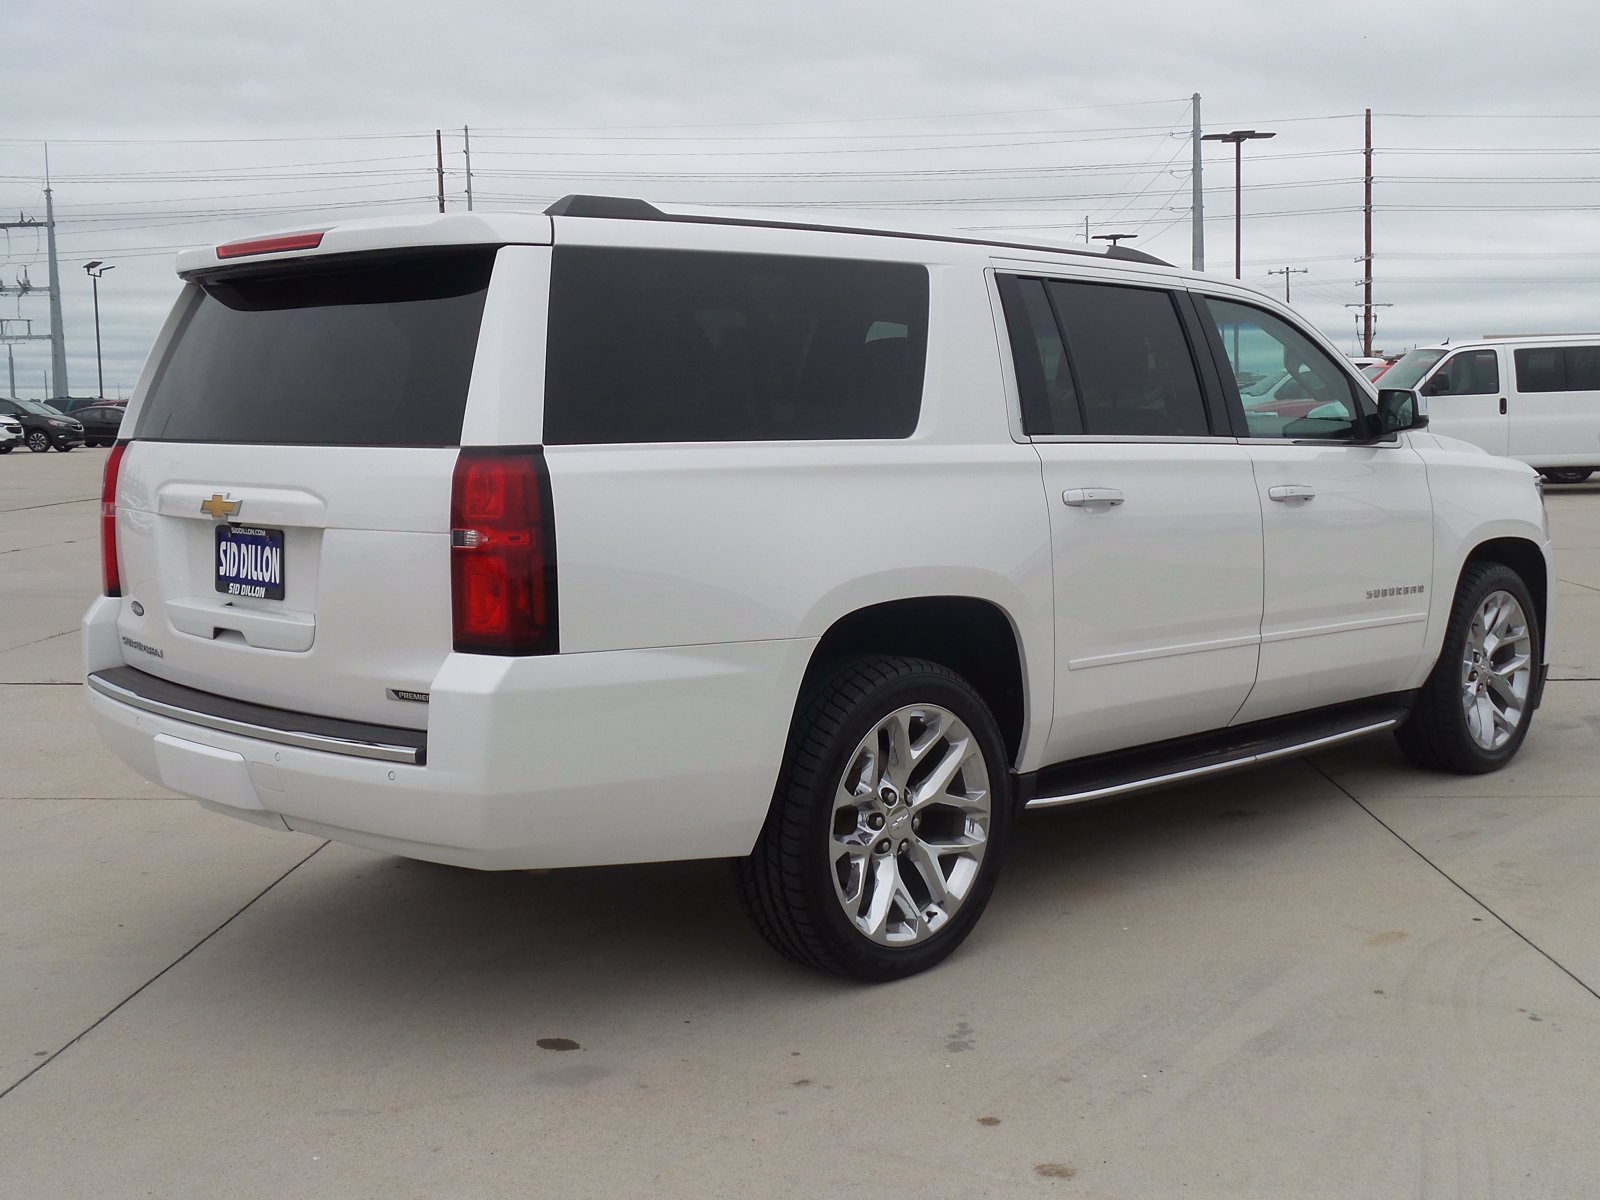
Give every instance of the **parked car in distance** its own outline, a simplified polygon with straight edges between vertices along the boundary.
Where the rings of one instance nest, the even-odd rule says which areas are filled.
[[[1519,751],[1543,692],[1556,572],[1536,473],[1430,431],[1413,392],[1377,394],[1329,341],[1282,303],[1235,282],[1173,268],[1146,254],[664,212],[639,199],[578,196],[538,214],[474,213],[360,222],[188,251],[177,260],[182,288],[106,462],[100,510],[103,590],[83,618],[84,693],[102,738],[136,772],[231,817],[417,859],[495,870],[730,858],[757,930],[792,960],[865,980],[896,979],[935,965],[980,919],[1023,811],[1095,802],[1390,732],[1418,765],[1468,775],[1501,769]],[[1240,389],[1284,376],[1298,392],[1278,409],[1248,407]]]
[[[78,410],[87,406],[111,402],[126,404],[126,400],[116,400],[108,401],[105,397],[89,396],[75,396],[73,397],[56,397],[49,400],[48,405],[65,415],[76,417]]]
[[[1394,364],[1394,360],[1383,359],[1373,362],[1361,367],[1361,372],[1367,380],[1374,382],[1386,373]]]
[[[84,426],[84,444],[91,447],[111,444],[115,441],[126,410],[126,402],[109,401],[104,403],[83,406],[75,410],[73,416]]]
[[[0,415],[0,454],[9,453],[14,447],[23,443],[23,433],[21,425],[15,418],[8,415]]]
[[[42,453],[53,447],[59,451],[65,452],[84,442],[84,429],[81,423],[44,402],[12,398],[0,398],[0,414],[14,417],[22,427],[25,443],[31,451]]]
[[[1382,388],[1415,389],[1426,401],[1431,431],[1476,444],[1490,453],[1514,458],[1533,466],[1551,483],[1583,483],[1600,465],[1600,334],[1494,337],[1414,349],[1401,358],[1382,379]]]

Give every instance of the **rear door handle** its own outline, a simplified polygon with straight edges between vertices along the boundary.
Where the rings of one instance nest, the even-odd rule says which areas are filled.
[[[1277,485],[1269,488],[1268,495],[1272,501],[1285,502],[1301,500],[1308,501],[1314,498],[1316,493],[1312,487],[1305,485]]]
[[[1502,416],[1507,414],[1507,400],[1503,396],[1499,401],[1499,412]]]
[[[1121,505],[1124,501],[1124,496],[1120,489],[1103,487],[1068,489],[1063,492],[1062,498],[1065,505],[1075,507],[1086,507],[1103,505],[1109,507]]]

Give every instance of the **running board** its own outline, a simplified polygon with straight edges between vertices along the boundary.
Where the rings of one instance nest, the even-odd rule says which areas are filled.
[[[1096,802],[1143,790],[1195,781],[1222,773],[1301,755],[1395,728],[1409,715],[1411,694],[1401,694],[1353,705],[1346,705],[1124,751],[1077,760],[1018,778],[1017,785],[1022,806],[1029,809]]]

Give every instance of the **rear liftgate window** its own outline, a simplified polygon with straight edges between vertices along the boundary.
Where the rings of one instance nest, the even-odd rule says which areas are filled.
[[[494,249],[417,253],[224,273],[203,281],[158,372],[134,436],[152,440],[264,444],[438,446],[459,445],[465,403]]]
[[[545,439],[548,444],[757,440],[905,438],[917,427],[926,355],[928,275],[921,265],[730,253],[559,247],[554,251],[547,361]]]

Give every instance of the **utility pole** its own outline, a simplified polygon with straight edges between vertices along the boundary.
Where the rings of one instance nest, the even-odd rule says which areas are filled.
[[[1268,271],[1269,276],[1281,274],[1285,277],[1285,303],[1290,304],[1290,276],[1295,273],[1309,273],[1307,268],[1292,268],[1287,266],[1281,269],[1272,269]]]
[[[442,215],[445,211],[445,189],[442,144],[442,129],[436,129],[436,166],[437,178],[438,210]]]
[[[1201,97],[1199,93],[1194,93],[1191,98],[1192,108],[1192,269],[1198,272],[1204,270],[1205,262],[1202,170],[1202,132],[1200,111]]]
[[[56,229],[53,217],[53,196],[49,181],[48,150],[46,146],[44,197],[46,204],[46,217],[43,225],[47,241],[50,333],[46,335],[7,336],[7,341],[48,339],[51,343],[51,373],[44,389],[45,399],[69,396],[62,318],[61,294],[56,245]],[[0,222],[0,230],[39,228],[41,223],[35,218],[22,213],[16,221]],[[32,288],[20,282],[16,290],[20,294],[27,294]],[[0,288],[0,293],[11,289]]]
[[[466,175],[466,204],[468,211],[473,211],[474,206],[473,199],[473,193],[472,174],[470,156],[470,131],[468,127],[463,125],[465,171]]]
[[[1363,355],[1370,357],[1372,353],[1373,335],[1372,293],[1373,275],[1372,207],[1373,173],[1372,110],[1368,107],[1365,111],[1365,138],[1364,157],[1365,169],[1364,224],[1365,228],[1364,251],[1364,302]]]
[[[1393,307],[1392,303],[1385,302],[1376,304],[1369,303],[1355,304],[1345,304],[1347,308],[1357,310],[1353,315],[1357,324],[1357,333],[1363,356],[1370,357],[1373,334],[1375,327],[1375,315],[1374,310],[1378,308]]]

